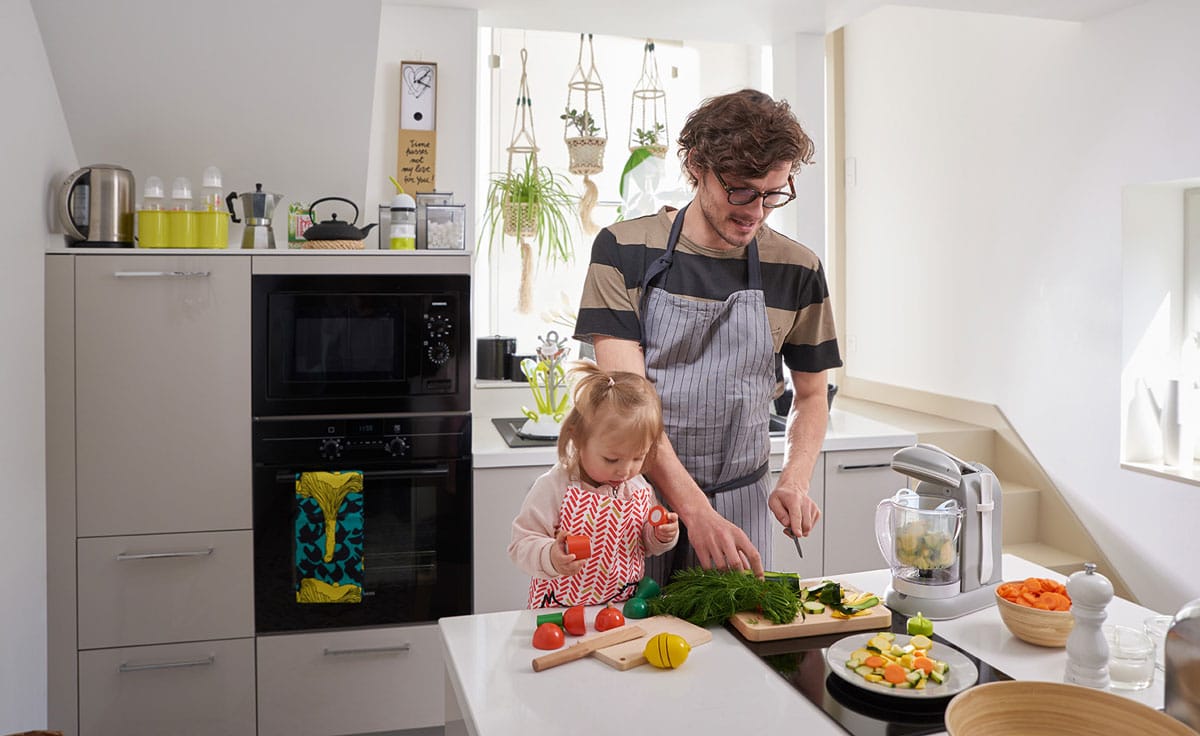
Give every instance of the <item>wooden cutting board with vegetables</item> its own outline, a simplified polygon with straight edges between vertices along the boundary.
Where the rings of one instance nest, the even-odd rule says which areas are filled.
[[[800,610],[791,622],[775,623],[758,611],[738,611],[728,620],[748,640],[757,642],[874,629],[887,629],[891,624],[891,611],[883,605],[877,595],[829,580],[799,583]]]
[[[692,649],[712,641],[712,632],[673,616],[659,615],[631,622],[645,633],[637,638],[595,651],[592,656],[619,670],[627,670],[648,663],[644,651],[646,644],[657,633],[672,633],[683,637]],[[587,641],[589,637],[585,637],[580,641]]]

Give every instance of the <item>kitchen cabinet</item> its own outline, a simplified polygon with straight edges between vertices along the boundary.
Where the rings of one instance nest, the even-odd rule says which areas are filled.
[[[906,486],[906,479],[891,469],[891,457],[899,447],[825,452],[825,504],[823,508],[824,554],[824,576],[878,569],[887,566],[877,545],[874,528],[875,509],[882,499],[892,496],[897,489]]]
[[[255,681],[250,423],[250,258],[191,254],[65,254],[47,254],[47,529],[50,726],[70,734],[239,734],[255,732]]]
[[[389,732],[399,727],[407,729],[441,727],[444,718],[445,682],[441,645],[437,625],[415,626],[314,633],[261,636],[257,640],[258,736],[325,736],[335,734]]]
[[[550,469],[549,465],[478,469],[474,471],[475,493],[473,515],[474,539],[474,613],[523,609],[527,606],[530,578],[512,562],[506,551],[511,539],[512,522],[518,514],[526,494],[536,479]]]

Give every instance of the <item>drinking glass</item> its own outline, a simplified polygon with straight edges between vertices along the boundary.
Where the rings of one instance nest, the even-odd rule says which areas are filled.
[[[1143,631],[1125,626],[1116,625],[1103,627],[1109,648],[1109,675],[1112,689],[1138,690],[1146,688],[1152,683],[1155,669],[1155,645],[1151,638]]]
[[[1144,632],[1150,637],[1155,647],[1155,660],[1156,668],[1161,671],[1165,670],[1164,658],[1165,640],[1168,631],[1174,620],[1173,616],[1165,615],[1148,616],[1144,621],[1143,626]]]

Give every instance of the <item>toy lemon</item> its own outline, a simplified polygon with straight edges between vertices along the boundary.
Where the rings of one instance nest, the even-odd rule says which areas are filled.
[[[685,639],[679,635],[668,633],[659,633],[651,638],[644,649],[644,655],[651,664],[659,668],[668,669],[677,668],[685,662],[690,652],[691,647]]]

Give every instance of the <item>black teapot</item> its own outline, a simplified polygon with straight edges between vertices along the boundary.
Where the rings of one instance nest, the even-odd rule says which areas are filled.
[[[326,197],[313,202],[309,208],[309,215],[314,224],[304,231],[304,238],[309,241],[318,240],[362,240],[366,238],[370,230],[375,227],[377,223],[371,223],[360,229],[355,227],[359,214],[359,209],[355,203],[348,199],[340,197]],[[340,201],[349,204],[354,210],[354,219],[349,222],[338,220],[336,212],[332,214],[332,219],[319,222],[315,213],[315,207],[319,204],[328,201]]]

